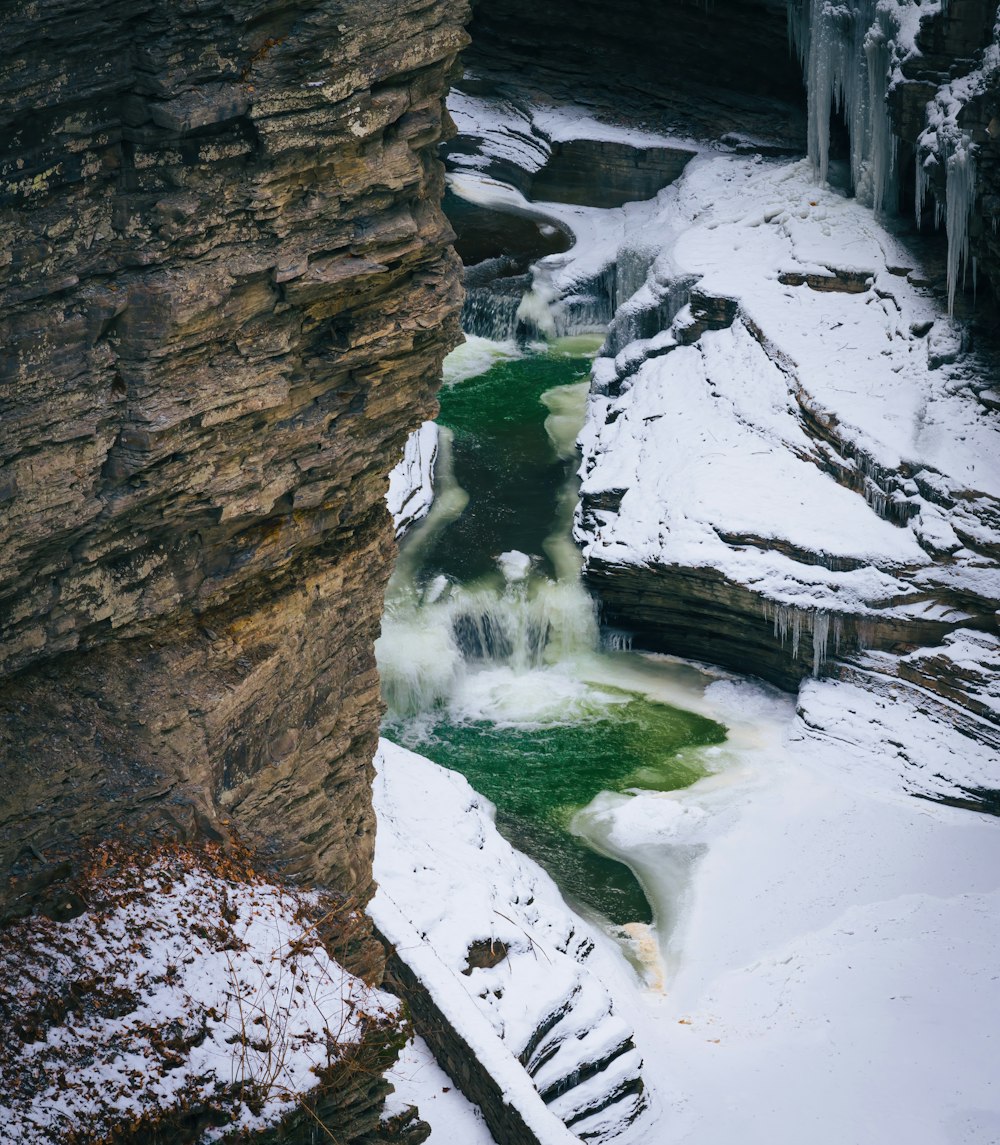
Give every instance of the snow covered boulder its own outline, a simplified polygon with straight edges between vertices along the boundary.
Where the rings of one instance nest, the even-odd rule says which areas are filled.
[[[407,438],[402,459],[389,474],[389,487],[386,497],[387,505],[393,518],[397,537],[401,536],[414,524],[428,514],[433,498],[433,476],[438,447],[438,427],[435,422],[426,421]]]

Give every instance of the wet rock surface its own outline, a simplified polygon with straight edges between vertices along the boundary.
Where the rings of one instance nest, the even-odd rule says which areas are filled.
[[[19,880],[2,895],[18,911],[83,838],[120,830],[136,836],[223,837],[233,829],[264,849],[291,876],[323,879],[362,901],[369,895],[373,825],[369,789],[380,705],[372,648],[394,546],[384,489],[408,432],[432,413],[440,360],[458,338],[459,270],[441,203],[442,98],[466,37],[464,2],[302,3],[118,4],[110,1],[84,9],[57,2],[11,14],[0,78],[3,106],[3,381],[0,486],[6,525],[0,560],[0,875]]]

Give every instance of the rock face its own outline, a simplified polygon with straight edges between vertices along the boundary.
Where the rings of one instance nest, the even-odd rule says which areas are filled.
[[[3,252],[0,489],[5,525],[0,561],[0,876],[0,907],[24,909],[27,892],[51,879],[82,837],[120,830],[134,835],[225,836],[231,827],[271,854],[291,876],[317,878],[362,901],[370,894],[373,820],[369,790],[380,708],[372,647],[393,550],[385,482],[410,430],[432,414],[441,358],[458,338],[459,272],[441,202],[442,99],[465,35],[466,0],[278,0],[74,5],[54,0],[8,13],[0,77]]]
[[[521,0],[483,0],[475,9],[469,65],[474,72],[521,72],[532,80],[518,85],[524,95],[534,86],[559,86],[564,94],[612,97],[614,102],[638,100],[648,107],[670,108],[688,104],[685,115],[720,114],[725,105],[733,119],[730,129],[747,129],[746,115],[757,115],[769,100],[789,101],[801,98],[801,83],[785,37],[785,4],[780,0],[719,0],[709,5],[696,2],[646,3],[641,0],[624,0],[611,10],[599,0],[539,4]]]
[[[997,5],[989,0],[956,0],[933,19],[925,21],[916,40],[920,53],[902,65],[903,80],[890,92],[890,106],[895,134],[899,137],[904,162],[912,154],[914,176],[918,164],[926,165],[930,142],[939,147],[940,140],[924,136],[928,96],[942,91],[950,105],[953,93],[958,99],[954,128],[975,147],[975,200],[968,204],[969,255],[974,257],[996,300],[1000,300],[1000,243],[993,220],[1000,211],[1000,79],[996,42]],[[930,164],[929,183],[934,199],[946,207],[949,195],[948,158]],[[905,211],[910,207],[909,191],[905,187],[901,205]],[[904,166],[904,176],[911,172]]]

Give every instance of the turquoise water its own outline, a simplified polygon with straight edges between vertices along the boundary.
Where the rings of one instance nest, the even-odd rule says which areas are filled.
[[[620,686],[632,654],[601,652],[594,606],[578,578],[579,557],[568,536],[578,463],[569,446],[582,419],[592,345],[576,341],[494,363],[488,370],[444,388],[439,423],[448,430],[434,482],[442,504],[463,490],[469,499],[463,508],[415,529],[405,541],[398,574],[390,588],[379,657],[388,709],[385,735],[462,774],[497,806],[497,825],[509,840],[548,870],[569,899],[617,924],[651,921],[650,905],[629,868],[594,851],[571,832],[572,817],[601,791],[670,790],[687,786],[706,772],[700,749],[724,741],[725,729],[715,722]],[[526,575],[503,576],[496,558],[514,549],[532,559]]]

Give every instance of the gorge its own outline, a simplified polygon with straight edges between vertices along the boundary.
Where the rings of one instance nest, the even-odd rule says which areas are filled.
[[[1,1061],[0,1140],[313,1140],[319,1125],[342,1141],[419,1140],[459,1141],[773,1141],[990,1141],[1000,1123],[987,1025],[997,913],[1000,461],[996,372],[998,69],[995,5],[979,0],[823,4],[812,0],[606,5],[335,0],[75,5],[58,0],[12,11],[3,65],[3,337],[0,759],[4,1020],[17,1036]],[[156,990],[181,992],[178,965],[155,966],[165,912],[213,920],[161,942],[194,945],[268,1029],[248,1034],[246,1012],[184,984],[192,1008],[168,1019],[166,1082],[119,1085],[115,1053],[98,1068],[44,1057],[75,1025],[108,1045],[124,1020],[142,1076],[156,1077],[165,1037],[127,1024],[153,1002],[73,963],[74,934],[130,926]],[[300,950],[322,969],[301,988],[361,1016],[332,1029],[326,1001],[308,1013],[254,964],[298,982]],[[377,736],[386,703],[385,735],[466,773],[473,786]],[[261,910],[286,937],[272,949],[249,939]],[[430,425],[445,360],[440,434]],[[306,1032],[272,1034],[279,1013]],[[521,815],[536,783],[541,814]],[[698,731],[672,741],[670,720]]]

